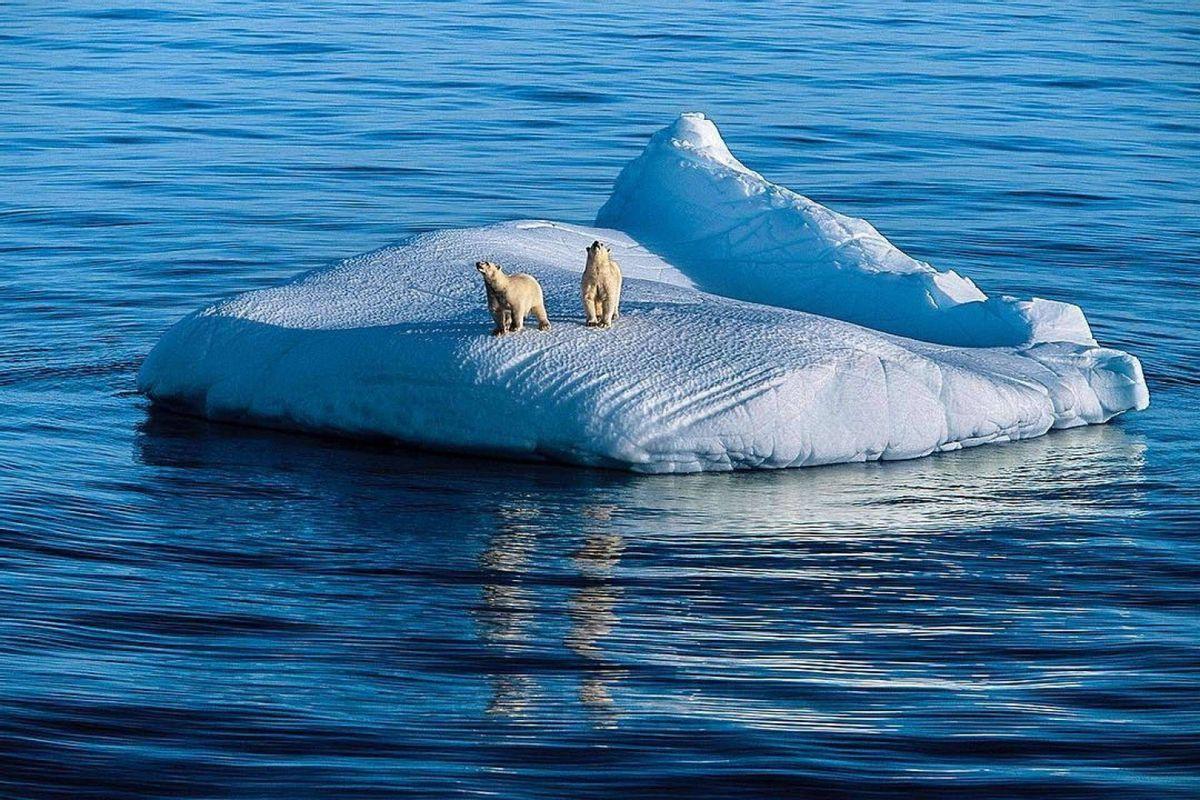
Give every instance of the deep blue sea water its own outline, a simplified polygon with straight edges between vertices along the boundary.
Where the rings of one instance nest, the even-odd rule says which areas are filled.
[[[403,3],[16,3],[0,9],[0,797],[872,797],[1195,798],[1200,792],[1200,14],[1194,2],[934,3]],[[452,458],[204,423],[151,411],[133,389],[137,364],[171,322],[199,305],[428,229],[533,216],[589,223],[620,168],[654,131],[687,109],[714,117],[737,156],[770,178],[874,224],[910,254],[973,277],[987,292],[1046,296],[1083,304],[1100,339],[1142,357],[1154,405],[1113,425],[913,461],[758,474],[658,477]]]

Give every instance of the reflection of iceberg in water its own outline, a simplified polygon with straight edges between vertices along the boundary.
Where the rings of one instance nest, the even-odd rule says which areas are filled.
[[[1108,427],[903,464],[841,466],[795,473],[707,477],[697,482],[670,478],[626,488],[626,508],[653,507],[657,518],[673,521],[639,533],[636,546],[664,554],[645,568],[625,565],[631,582],[656,586],[686,583],[703,586],[704,612],[664,609],[653,629],[639,628],[637,618],[626,620],[617,648],[637,650],[639,667],[708,678],[702,690],[642,697],[623,692],[622,713],[634,714],[645,704],[655,713],[707,717],[765,730],[817,733],[891,733],[906,713],[901,696],[915,707],[969,701],[987,709],[1030,700],[1025,685],[1052,686],[1067,677],[1012,658],[1035,634],[1062,629],[1061,608],[1039,609],[1036,588],[999,614],[994,606],[976,604],[972,594],[986,582],[1051,583],[1082,544],[1079,520],[1131,517],[1143,513],[1140,492],[1144,445],[1117,428]],[[962,667],[962,652],[992,653]],[[756,690],[745,675],[755,675],[772,690]],[[887,704],[872,701],[881,691],[893,698]]]
[[[1140,514],[1136,485],[1144,459],[1145,444],[1113,425],[1058,433],[1032,440],[958,452],[907,462],[838,465],[809,470],[748,475],[664,476],[645,483],[631,483],[621,497],[624,507],[683,513],[699,527],[719,519],[719,527],[734,527],[740,532],[760,531],[846,535],[936,531],[951,528],[983,528],[998,523],[1013,524],[1027,520]],[[1097,500],[1101,494],[1111,499],[1114,484],[1128,483],[1133,494],[1119,506]]]
[[[931,530],[943,527],[977,527],[1042,518],[1136,515],[1145,445],[1140,437],[1127,435],[1119,425],[1091,426],[1024,441],[949,453],[915,461],[835,465],[810,470],[640,478],[607,471],[565,470],[554,466],[528,465],[506,469],[475,470],[470,460],[402,452],[394,447],[375,448],[322,440],[319,448],[310,437],[220,425],[155,411],[136,437],[139,458],[147,465],[241,467],[258,473],[264,482],[307,482],[324,493],[350,495],[365,509],[393,499],[363,490],[359,472],[407,475],[407,485],[426,484],[451,493],[482,496],[489,492],[520,492],[532,514],[542,508],[545,493],[570,491],[584,504],[619,506],[625,515],[680,514],[664,529],[735,526],[740,530],[837,532]],[[306,513],[339,513],[334,509],[306,509]]]
[[[135,456],[146,466],[146,502],[178,496],[181,484],[219,495],[247,518],[265,518],[287,535],[280,552],[322,554],[334,537],[349,538],[369,558],[402,550],[402,569],[379,590],[392,602],[402,594],[420,613],[389,618],[395,641],[428,638],[429,626],[462,628],[459,646],[482,652],[466,673],[454,673],[481,690],[483,707],[499,718],[566,724],[573,714],[592,726],[638,715],[689,714],[760,728],[802,731],[889,730],[896,721],[871,700],[875,692],[952,693],[1015,685],[1017,677],[912,668],[916,664],[999,637],[1037,617],[1037,608],[1000,621],[986,609],[971,609],[970,571],[1001,582],[1010,573],[1050,581],[1063,562],[1039,562],[1060,521],[1119,520],[1142,513],[1144,442],[1118,425],[1074,430],[1029,441],[898,463],[844,465],[810,470],[654,477],[533,465],[497,465],[267,432],[152,414],[139,432]],[[427,601],[429,583],[403,577],[424,572],[464,583],[466,601]],[[181,531],[197,527],[188,507],[156,512],[179,517]],[[439,710],[438,699],[415,692],[405,700]],[[747,674],[774,688],[759,694],[743,680]],[[1050,554],[1069,560],[1073,539]],[[888,661],[887,652],[903,652],[912,662]],[[449,562],[467,568],[441,575]]]

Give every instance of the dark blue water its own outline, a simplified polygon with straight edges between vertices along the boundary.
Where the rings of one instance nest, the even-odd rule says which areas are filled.
[[[156,3],[151,6],[16,1],[0,12],[0,797],[893,797],[1180,798],[1200,796],[1200,207],[1200,15],[1194,3],[674,3],[667,11],[633,3]],[[1082,303],[1100,339],[1143,358],[1154,405],[1109,426],[909,462],[756,474],[661,478],[449,458],[215,425],[152,413],[132,389],[138,363],[169,323],[200,304],[428,229],[535,215],[588,223],[623,163],[680,110],[707,112],[746,164],[839,210],[869,219],[910,254],[971,276],[985,289]]]

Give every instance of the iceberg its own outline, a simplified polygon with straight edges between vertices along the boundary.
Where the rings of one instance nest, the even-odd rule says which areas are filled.
[[[1095,344],[1081,311],[1064,303],[987,298],[969,280],[907,258],[871,227],[769,183],[734,160],[710,120],[687,114],[653,137],[645,152],[622,172],[594,227],[535,220],[426,233],[267,289],[240,294],[193,313],[170,328],[142,363],[138,386],[155,404],[214,419],[311,432],[393,439],[416,447],[663,473],[790,467],[881,459],[906,459],[974,445],[1035,437],[1053,429],[1099,423],[1149,402],[1138,359]],[[482,258],[539,278],[554,328],[495,338],[474,262]],[[625,276],[620,318],[609,331],[584,327],[578,289],[586,246],[596,238],[609,245]]]

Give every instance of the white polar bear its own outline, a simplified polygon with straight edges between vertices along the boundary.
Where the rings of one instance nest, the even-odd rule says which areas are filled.
[[[549,330],[551,326],[545,310],[542,288],[536,279],[526,274],[506,275],[498,264],[487,261],[478,261],[476,267],[483,277],[487,291],[489,309],[497,325],[491,334],[498,337],[509,331],[516,332],[523,330],[525,317],[531,312],[537,317],[539,330]]]
[[[594,241],[587,249],[587,262],[582,278],[582,300],[588,326],[609,327],[618,314],[622,280],[622,276],[619,266],[611,257],[610,249],[598,241]]]

